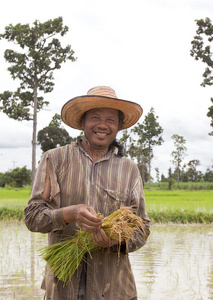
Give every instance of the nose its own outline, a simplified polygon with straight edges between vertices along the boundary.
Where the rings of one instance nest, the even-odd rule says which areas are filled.
[[[103,120],[99,120],[99,122],[96,127],[103,129],[107,129],[108,128],[107,123]]]

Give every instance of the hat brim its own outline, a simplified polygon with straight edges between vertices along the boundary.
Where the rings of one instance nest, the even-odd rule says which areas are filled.
[[[89,95],[84,96],[76,97],[66,102],[62,108],[61,112],[61,116],[64,123],[72,128],[82,130],[81,123],[82,116],[85,112],[95,108],[109,108],[119,110],[123,112],[124,116],[123,123],[121,129],[125,129],[130,127],[134,125],[138,121],[141,116],[143,112],[142,108],[139,104],[125,100],[103,96]]]

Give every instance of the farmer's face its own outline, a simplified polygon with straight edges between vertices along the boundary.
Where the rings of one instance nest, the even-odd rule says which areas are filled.
[[[113,142],[119,129],[119,121],[118,110],[114,109],[104,108],[96,108],[98,109],[93,109],[88,111],[83,121],[82,122],[82,127],[84,131],[85,137],[88,141],[91,148],[96,149],[108,149],[109,145]]]

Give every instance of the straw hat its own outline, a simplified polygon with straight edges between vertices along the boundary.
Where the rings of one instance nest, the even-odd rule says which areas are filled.
[[[140,105],[136,103],[124,100],[118,99],[113,89],[109,87],[105,86],[98,86],[93,88],[88,91],[87,95],[76,97],[66,102],[62,108],[61,113],[62,119],[65,124],[75,129],[82,130],[81,123],[82,116],[85,112],[95,108],[110,108],[119,110],[123,112],[124,116],[123,123],[121,129],[125,129],[130,127],[134,125],[138,121],[141,116],[143,111]]]

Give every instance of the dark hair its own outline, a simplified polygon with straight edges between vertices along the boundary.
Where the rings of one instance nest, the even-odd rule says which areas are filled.
[[[122,111],[118,110],[119,123],[123,124],[124,115]]]
[[[118,154],[116,154],[120,157],[123,157],[124,155],[124,148],[122,144],[121,144],[116,138],[110,146],[110,148],[114,146],[118,148]],[[119,123],[122,124],[123,124],[124,115],[122,111],[118,110]]]
[[[118,152],[117,156],[122,157],[124,156],[124,148],[122,144],[117,140],[115,139],[110,146],[109,149],[112,149],[112,147],[116,147],[118,148]]]

